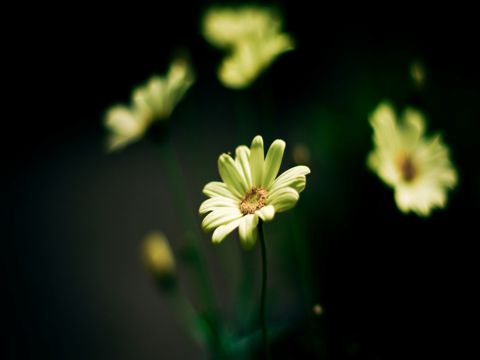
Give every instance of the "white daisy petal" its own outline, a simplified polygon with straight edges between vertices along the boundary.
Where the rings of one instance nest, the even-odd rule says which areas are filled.
[[[227,186],[222,182],[214,181],[206,184],[203,189],[203,193],[208,196],[212,197],[216,196],[220,196],[227,197],[233,199],[239,199],[239,197],[233,194]]]
[[[301,166],[296,166],[286,171],[279,176],[273,183],[273,184],[269,190],[272,192],[283,187],[294,187],[298,192],[303,191],[304,187],[303,179],[304,179],[306,175],[310,173],[310,169],[306,166],[300,165]]]
[[[269,191],[272,195],[279,190],[283,188],[288,187],[295,189],[296,191],[300,193],[301,192],[305,189],[306,185],[306,176],[302,175],[300,175],[296,177],[292,177],[288,182],[285,182],[279,185],[278,184]]]
[[[274,218],[275,213],[275,209],[273,205],[268,205],[256,211],[255,214],[261,219],[265,222],[270,221]]]
[[[250,157],[250,150],[247,146],[243,145],[242,146],[238,146],[236,149],[236,156],[235,160],[241,169],[242,170],[242,174],[249,189],[250,188],[252,187],[252,179],[250,165],[249,161]]]
[[[408,138],[408,142],[415,146],[424,134],[425,128],[425,124],[426,122],[423,116],[423,114],[416,110],[411,108],[408,108],[404,111],[404,115],[403,115],[405,127],[404,130]]]
[[[125,106],[115,106],[108,111],[106,115],[105,124],[110,131],[110,135],[107,142],[108,151],[114,151],[120,149],[128,144],[138,140],[146,130],[147,126],[147,119],[140,112]]]
[[[227,235],[228,235],[238,227],[242,219],[243,218],[240,218],[224,225],[217,227],[213,233],[212,238],[212,242],[214,243],[218,243],[222,242]]]
[[[106,126],[113,132],[118,135],[129,137],[132,136],[137,136],[142,130],[142,122],[139,121],[136,116],[135,113],[125,106],[116,106],[109,110],[106,115]]]
[[[237,165],[230,155],[226,154],[222,154],[218,160],[218,167],[219,173],[221,177],[224,182],[232,192],[239,197],[242,197],[247,189],[247,185],[242,177],[241,172]]]
[[[169,88],[168,79],[164,78],[153,79],[147,84],[150,96],[151,106],[154,112],[154,116],[159,119],[168,118],[171,114],[175,105],[175,94],[173,93],[171,88]]]
[[[269,194],[268,199],[268,204],[274,206],[276,212],[282,212],[290,209],[295,206],[299,198],[299,193],[292,188],[286,187],[277,191],[272,195]]]
[[[238,200],[234,200],[230,198],[218,196],[215,196],[204,201],[201,205],[199,209],[199,214],[203,214],[216,209],[217,208],[233,207],[238,208],[239,204],[238,205]]]
[[[134,137],[122,136],[114,134],[112,134],[108,137],[107,142],[107,147],[108,151],[116,151],[121,149],[127,145],[137,140],[138,140],[139,137]]]
[[[206,231],[212,231],[215,227],[226,224],[243,216],[238,208],[233,208],[227,207],[225,208],[218,208],[211,212],[203,219],[202,224],[202,228]]]
[[[276,177],[280,168],[286,144],[283,140],[275,140],[271,145],[266,156],[264,166],[264,178],[262,183],[265,188],[269,188],[272,183]]]
[[[396,118],[395,113],[392,106],[388,102],[384,102],[379,105],[370,117],[370,123],[375,130],[375,134],[374,139],[377,146],[396,149],[399,146],[398,141],[398,128],[396,122]]]
[[[132,106],[134,110],[138,113],[143,114],[151,123],[154,112],[154,110],[151,106],[150,94],[148,92],[145,86],[139,86],[133,90],[132,95]]]
[[[259,218],[254,214],[248,214],[241,219],[239,226],[239,231],[240,239],[242,244],[245,249],[250,249],[255,245],[258,235],[257,227]]]
[[[257,186],[257,187],[262,185],[264,164],[264,151],[263,138],[258,134],[252,141],[251,145],[250,154],[250,165],[252,177],[253,186]]]
[[[193,83],[195,79],[195,76],[191,67],[188,62],[185,58],[179,57],[174,60],[171,64],[169,70],[166,81],[167,83],[167,92],[169,95],[169,102],[171,106],[175,106],[180,100]]]

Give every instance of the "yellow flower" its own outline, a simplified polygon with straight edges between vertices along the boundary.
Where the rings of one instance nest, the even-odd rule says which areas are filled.
[[[220,79],[225,86],[236,89],[246,88],[258,77],[260,73],[272,63],[276,57],[285,52],[293,49],[293,39],[287,34],[281,32],[282,22],[280,18],[272,9],[250,6],[245,6],[237,8],[212,8],[208,10],[204,18],[203,29],[204,37],[213,45],[225,49],[230,52],[221,65],[218,74]]]
[[[160,278],[171,276],[175,273],[175,261],[168,241],[164,234],[159,232],[152,232],[147,235],[143,241],[141,249],[141,255],[144,263],[148,270],[152,272],[156,276]]]
[[[444,208],[447,201],[447,189],[455,188],[457,181],[457,174],[449,158],[448,148],[444,145],[439,135],[430,138],[424,136],[425,128],[425,119],[419,111],[409,108],[404,111],[401,123],[397,123],[395,112],[389,103],[381,103],[370,117],[370,122],[374,130],[374,141],[375,147],[368,157],[368,166],[388,185],[394,188],[396,204],[403,213],[411,211],[421,216],[428,216],[434,208]]]
[[[220,243],[224,238],[238,227],[241,243],[247,249],[251,248],[256,242],[258,234],[257,227],[259,220],[270,221],[274,218],[275,214],[288,210],[295,206],[299,198],[299,193],[303,191],[306,185],[306,175],[310,173],[310,169],[305,166],[296,166],[286,171],[277,177],[286,144],[281,140],[275,140],[271,145],[265,158],[264,153],[263,137],[257,135],[253,140],[250,148],[244,145],[236,147],[235,160],[229,154],[222,154],[218,160],[218,167],[220,176],[223,182],[214,181],[207,184],[203,189],[203,193],[210,197],[202,203],[199,210],[200,215],[208,213],[202,222],[202,228],[206,231],[214,230],[212,237],[213,243]]]
[[[181,57],[173,61],[166,76],[154,76],[149,79],[145,85],[140,86],[133,91],[132,98],[132,104],[129,106],[115,106],[106,112],[105,124],[110,132],[108,143],[108,150],[113,151],[119,149],[130,143],[135,141],[142,137],[152,123],[169,117],[177,103],[181,100],[185,93],[193,83],[194,79],[193,72],[188,62]]]

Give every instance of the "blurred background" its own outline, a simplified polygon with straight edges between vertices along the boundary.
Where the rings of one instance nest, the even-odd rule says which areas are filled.
[[[166,234],[177,257],[181,287],[196,305],[199,299],[191,272],[183,262],[185,231],[164,162],[151,135],[117,153],[106,154],[103,115],[110,105],[129,102],[131,90],[154,74],[164,74],[175,52],[188,50],[197,79],[169,120],[169,133],[175,152],[175,159],[185,177],[187,203],[200,227],[197,209],[205,197],[200,191],[207,182],[218,179],[217,156],[249,142],[257,134],[262,134],[267,145],[279,137],[288,143],[282,170],[303,162],[313,170],[296,208],[265,225],[270,275],[268,287],[269,324],[289,327],[272,342],[273,358],[388,359],[419,354],[427,358],[446,353],[455,358],[467,354],[475,336],[464,325],[472,320],[477,267],[473,249],[480,204],[480,173],[478,163],[479,102],[478,32],[470,10],[420,8],[418,4],[397,3],[392,8],[350,9],[356,16],[347,16],[345,7],[292,2],[273,2],[283,15],[284,29],[296,39],[296,49],[279,57],[249,89],[238,91],[226,89],[217,79],[216,70],[225,54],[206,43],[200,32],[201,15],[211,2],[199,1],[193,4],[177,2],[152,10],[124,5],[102,14],[92,9],[66,10],[59,18],[27,16],[19,21],[31,30],[10,42],[17,81],[12,89],[14,116],[3,121],[13,125],[13,132],[4,130],[6,150],[3,205],[2,270],[6,280],[2,297],[5,341],[1,351],[9,358],[87,359],[206,359],[209,355],[187,336],[165,298],[158,292],[140,260],[139,246],[146,233],[157,228]],[[372,146],[368,115],[381,100],[390,99],[399,110],[415,104],[428,118],[428,134],[442,133],[460,177],[458,188],[450,193],[448,207],[425,219],[398,212],[391,190],[366,168],[366,158]],[[233,332],[245,332],[238,320],[255,318],[260,291],[260,247],[244,253],[235,234],[218,246],[213,246],[207,233],[201,246],[225,324]],[[246,274],[251,295],[245,309],[238,309],[237,292]],[[411,77],[412,63],[424,70],[424,81],[420,87]],[[320,316],[312,310],[315,304],[322,306]]]

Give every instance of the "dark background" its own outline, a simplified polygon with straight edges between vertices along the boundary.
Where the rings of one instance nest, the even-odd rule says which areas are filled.
[[[292,146],[302,143],[310,149],[312,172],[298,206],[265,226],[270,258],[270,323],[290,323],[290,331],[273,343],[274,358],[358,359],[387,359],[417,354],[429,359],[440,354],[455,358],[469,354],[476,340],[468,326],[476,316],[474,290],[478,287],[475,245],[480,201],[480,175],[478,163],[479,102],[478,33],[472,12],[462,6],[446,9],[399,3],[388,7],[350,8],[345,4],[319,6],[289,2],[276,4],[284,14],[285,28],[296,39],[296,50],[281,56],[247,91],[229,91],[217,81],[215,71],[224,54],[206,44],[200,33],[200,19],[207,2],[164,4],[157,10],[123,5],[102,14],[94,9],[63,9],[60,16],[37,16],[34,9],[17,20],[29,31],[8,39],[9,76],[13,74],[12,101],[5,105],[14,113],[4,119],[5,162],[2,245],[2,272],[5,278],[3,316],[6,335],[2,351],[14,358],[83,359],[87,358],[142,359],[207,358],[207,354],[186,335],[166,302],[155,289],[137,254],[140,241],[147,231],[158,228],[167,234],[176,253],[182,251],[182,225],[159,152],[149,137],[116,154],[105,154],[102,115],[111,104],[128,102],[131,89],[155,73],[164,74],[174,52],[188,49],[198,79],[170,118],[170,133],[181,169],[186,176],[189,205],[194,213],[204,198],[200,189],[209,181],[217,179],[216,156],[262,133],[267,144],[279,137],[288,143],[283,170],[293,165]],[[400,109],[411,103],[426,113],[429,134],[441,132],[459,173],[459,186],[450,193],[448,207],[426,219],[401,214],[394,205],[393,192],[365,167],[365,159],[372,146],[368,115],[383,99],[389,99]],[[250,254],[243,254],[236,236],[229,236],[221,246],[213,247],[206,235],[203,246],[219,302],[230,328],[235,325],[235,287],[243,273],[242,263],[259,265],[258,245]],[[414,59],[425,65],[426,86],[418,90],[408,73]],[[296,248],[290,225],[299,221],[308,251]],[[197,302],[190,274],[180,266],[180,275],[187,293]],[[315,302],[321,304],[325,312],[317,318],[310,311]],[[302,265],[309,271],[306,279],[299,279]],[[257,278],[252,286],[255,298],[259,291]]]

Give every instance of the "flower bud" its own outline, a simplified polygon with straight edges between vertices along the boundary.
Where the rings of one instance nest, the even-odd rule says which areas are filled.
[[[141,246],[141,256],[144,264],[149,271],[150,271],[157,281],[160,287],[165,290],[172,288],[175,283],[175,260],[166,236],[160,232],[150,232],[144,239]]]

